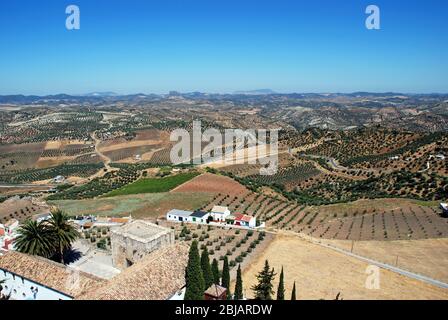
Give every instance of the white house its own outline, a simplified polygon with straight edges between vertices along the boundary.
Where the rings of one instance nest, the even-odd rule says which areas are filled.
[[[60,175],[59,175],[53,178],[53,180],[54,183],[63,183],[65,181],[65,177],[64,177]]]
[[[169,221],[184,222],[192,222],[192,217],[190,217],[193,213],[192,211],[188,211],[175,209],[171,209],[166,215],[166,219]]]
[[[191,222],[200,223],[207,223],[210,216],[210,213],[204,211],[200,211],[200,210],[192,213],[189,218],[191,219]]]
[[[228,217],[228,220],[231,220],[233,224],[233,225],[254,228],[256,227],[256,223],[257,221],[255,217],[243,214],[238,213],[234,213]]]
[[[224,222],[229,215],[230,215],[230,209],[229,211],[228,207],[222,206],[214,206],[210,214],[213,218],[214,221],[219,221]]]

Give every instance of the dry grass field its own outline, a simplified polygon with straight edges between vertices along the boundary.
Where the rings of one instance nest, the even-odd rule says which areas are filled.
[[[283,265],[285,276],[286,297],[290,297],[293,282],[296,281],[297,299],[334,299],[339,292],[344,300],[358,299],[448,299],[448,290],[440,288],[381,269],[380,274],[380,289],[366,289],[365,285],[368,274],[366,273],[367,263],[309,242],[292,235],[279,234],[262,254],[248,267],[243,270],[243,281],[246,294],[252,298],[252,292],[250,288],[256,283],[256,275],[262,268],[266,258],[278,273]],[[278,275],[275,281],[275,290],[278,283]]]
[[[416,273],[447,283],[448,283],[448,270],[446,266],[448,265],[448,238],[441,238],[437,239],[406,240],[394,241],[355,241],[353,244],[353,253],[395,266]],[[352,241],[336,240],[321,240],[321,242],[329,244],[350,251],[352,246]]]
[[[211,200],[212,195],[207,193],[152,193],[150,194],[143,194],[96,199],[76,200],[66,200],[50,201],[49,203],[56,206],[71,215],[90,215],[113,216],[127,216],[132,215],[133,218],[146,219],[154,219],[164,217],[168,211],[175,208],[186,210],[192,210],[200,208]]]

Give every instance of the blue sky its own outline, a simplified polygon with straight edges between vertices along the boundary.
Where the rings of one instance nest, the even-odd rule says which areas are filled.
[[[448,92],[448,1],[442,0],[373,0],[369,1],[341,0],[286,1],[238,0],[50,0],[1,0],[0,5],[0,94],[47,94],[60,93],[79,94],[96,91],[113,91],[119,93],[162,93],[171,90],[186,91],[223,92],[269,88],[281,92],[351,92],[355,91]],[[69,31],[65,28],[65,8],[72,3],[78,5],[81,12],[81,30]],[[366,30],[364,9],[370,4],[378,5],[381,10],[381,30]]]

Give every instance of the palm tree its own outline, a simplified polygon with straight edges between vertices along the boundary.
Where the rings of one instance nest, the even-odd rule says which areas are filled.
[[[14,245],[17,251],[28,254],[41,256],[47,258],[51,257],[54,253],[55,249],[54,242],[54,237],[43,222],[39,223],[35,221],[30,220],[26,220],[24,224],[17,229],[17,235],[14,240]]]
[[[54,239],[54,244],[56,248],[56,252],[58,253],[61,263],[64,264],[64,253],[66,250],[71,248],[71,244],[79,237],[79,233],[74,225],[69,220],[69,216],[58,209],[51,213],[50,218],[45,222],[49,231],[53,235]]]

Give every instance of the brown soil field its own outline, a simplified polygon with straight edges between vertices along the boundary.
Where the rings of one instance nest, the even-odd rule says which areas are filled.
[[[46,142],[42,142],[40,143],[36,143],[16,144],[0,145],[0,153],[4,154],[5,153],[9,153],[28,152],[34,153],[37,152],[41,152],[44,150]]]
[[[134,160],[134,159],[136,155],[141,155],[150,151],[158,149],[162,145],[158,144],[154,144],[156,145],[147,145],[135,146],[125,147],[117,149],[104,152],[104,154],[108,157],[114,162],[125,160]],[[103,152],[103,150],[100,151]]]
[[[246,193],[247,189],[239,183],[228,177],[206,173],[201,175],[200,175],[172,190],[171,192],[199,192],[222,193],[232,195],[237,195]]]
[[[448,284],[448,271],[446,267],[448,264],[448,238],[441,238],[437,239],[406,240],[392,241],[361,241],[327,240],[320,241],[349,251],[353,249],[353,253],[379,261],[388,264],[444,282]]]
[[[46,168],[60,165],[75,159],[77,157],[61,156],[59,157],[43,157],[39,158],[39,159],[35,165],[35,168],[39,169],[44,168]]]
[[[85,145],[84,141],[76,140],[58,140],[54,141],[47,141],[45,145],[45,150],[51,150],[64,148],[64,147],[72,145],[84,146]]]
[[[169,133],[162,131],[151,129],[147,130],[143,130],[136,133],[136,137],[130,141],[123,138],[118,138],[101,142],[99,147],[101,152],[113,151],[125,148],[147,146],[161,144],[166,145],[170,144],[169,137]]]
[[[266,259],[277,272],[284,267],[286,296],[288,299],[291,293],[293,282],[296,282],[297,299],[334,299],[339,292],[341,298],[346,300],[359,299],[448,299],[448,290],[433,286],[420,281],[405,277],[387,270],[380,269],[380,289],[366,289],[367,271],[368,264],[357,259],[318,245],[310,243],[297,237],[283,234],[279,234],[256,260],[243,270],[243,284],[246,295],[250,298],[254,296],[251,288],[256,282],[256,275],[263,267]],[[274,292],[278,284],[278,274],[274,282]]]
[[[135,140],[131,141],[128,141],[121,143],[114,144],[106,147],[100,146],[100,151],[105,153],[122,149],[126,149],[138,147],[150,146],[154,146],[161,145],[161,141],[159,140]]]
[[[309,235],[316,238],[346,240],[409,240],[439,238],[448,238],[448,219],[440,217],[436,203],[421,202],[403,199],[377,199],[375,200],[361,200],[350,203],[306,208],[297,223],[283,226],[284,229],[290,230]]]
[[[24,194],[33,192],[46,191],[50,189],[50,187],[35,186],[23,187],[16,187],[12,186],[10,187],[1,187],[0,190],[0,194],[2,195],[6,195],[11,196],[9,195]]]
[[[47,207],[42,207],[33,204],[30,198],[24,198],[20,199],[16,198],[11,198],[0,204],[0,223],[4,223],[11,219],[15,219],[21,222],[34,215],[42,213],[49,211]]]

